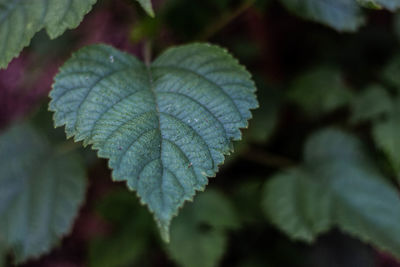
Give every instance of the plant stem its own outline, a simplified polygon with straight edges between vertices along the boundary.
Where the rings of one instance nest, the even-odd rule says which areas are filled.
[[[232,11],[226,12],[227,13],[221,15],[219,19],[218,19],[208,27],[201,33],[194,39],[197,40],[203,41],[207,40],[213,36],[218,32],[225,27],[239,16],[254,4],[255,0],[245,0],[245,1]]]

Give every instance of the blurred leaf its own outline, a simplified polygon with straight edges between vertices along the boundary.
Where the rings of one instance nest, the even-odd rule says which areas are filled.
[[[400,99],[397,98],[391,110],[388,114],[387,118],[378,122],[374,123],[373,133],[373,137],[377,145],[386,153],[398,175],[400,175],[400,137],[399,139],[400,131]]]
[[[376,2],[378,1],[372,0],[357,0],[358,3],[362,6],[366,8],[380,10],[378,9],[382,9],[382,6],[381,5]]]
[[[227,243],[227,231],[238,227],[239,223],[232,205],[220,192],[209,190],[200,194],[193,203],[185,207],[175,221],[171,224],[171,241],[167,248],[170,256],[178,262],[181,266],[188,267],[208,267],[217,266],[223,255],[226,249]]]
[[[91,240],[89,247],[89,266],[104,267],[108,267],[131,266],[141,260],[148,250],[150,237],[153,236],[152,219],[146,210],[139,203],[136,197],[132,194],[126,191],[121,190],[112,193],[100,202],[98,208],[100,215],[112,225],[112,233],[102,237]]]
[[[400,1],[396,0],[357,0],[361,5],[369,8],[378,9],[382,8],[382,7],[392,11],[394,11],[399,8],[400,8]]]
[[[396,87],[399,93],[400,91],[400,74],[399,76],[400,70],[400,54],[398,54],[392,57],[392,58],[385,67],[383,71],[383,79],[392,86]]]
[[[319,234],[328,230],[331,228],[332,222],[330,217],[332,197],[329,191],[325,190],[324,185],[316,183],[311,179],[309,179],[309,174],[303,170],[299,169],[295,169],[288,172],[275,175],[271,180],[266,183],[264,190],[264,195],[263,204],[264,210],[269,219],[279,228],[292,238],[309,242],[313,241]]]
[[[250,224],[261,220],[262,216],[260,205],[262,184],[258,181],[246,181],[241,183],[236,187],[232,197],[232,199],[234,202],[235,206],[238,211],[239,218],[242,223],[246,223]]]
[[[286,7],[289,11],[303,18],[311,20],[331,27],[339,31],[354,32],[366,22],[360,8],[354,0],[347,0],[280,0]]]
[[[70,231],[74,220],[78,213],[79,208],[84,200],[86,187],[85,172],[78,157],[73,154],[56,154],[43,137],[28,125],[23,124],[12,127],[0,136],[0,167],[2,171],[0,177],[0,231],[0,237],[8,248],[14,250],[16,262],[22,262],[47,252],[60,241],[60,239]]]
[[[319,67],[319,68],[309,71],[298,77],[293,83],[288,94],[288,98],[295,103],[297,103],[308,115],[313,117],[330,112],[336,109],[344,106],[349,103],[352,97],[351,92],[346,85],[340,72],[334,69],[327,67]]]
[[[252,142],[265,143],[270,137],[273,133],[275,129],[279,117],[278,117],[282,102],[282,95],[277,89],[271,88],[264,88],[264,90],[258,90],[258,97],[260,103],[261,103],[259,108],[253,112],[253,118],[250,122],[249,129],[245,133],[244,137],[245,141]]]
[[[370,120],[374,120],[387,113],[391,110],[393,104],[390,96],[386,90],[382,86],[378,85],[371,85],[364,90],[359,94],[355,96],[352,102],[351,109],[352,107],[352,114],[351,119],[352,123],[358,123]]]
[[[218,170],[218,166],[224,162],[224,155],[232,153],[232,141],[241,139],[240,128],[246,128],[252,111],[258,104],[255,94],[256,89],[249,73],[225,49],[213,45],[196,43],[168,49],[148,67],[136,58],[107,45],[94,45],[83,48],[73,55],[64,65],[56,77],[51,94],[50,110],[55,111],[54,120],[57,127],[64,125],[68,137],[74,136],[75,141],[83,141],[84,146],[92,144],[93,149],[98,150],[99,157],[108,158],[114,181],[126,181],[129,188],[137,191],[142,203],[146,204],[154,215],[164,241],[169,240],[169,228],[171,221],[185,201],[191,200],[198,190],[203,190],[208,182],[207,177],[213,177]]]
[[[51,39],[54,39],[62,34],[65,30],[77,27],[85,15],[89,12],[96,0],[59,0],[55,1],[41,0],[0,0],[0,16],[1,20],[0,27],[0,40],[2,40],[0,47],[0,69],[7,67],[8,63],[21,52],[23,48],[29,45],[30,41],[35,34],[45,27]]]
[[[263,204],[265,213],[272,222],[292,238],[311,242],[321,233],[330,229],[334,224],[344,231],[400,258],[400,204],[400,198],[398,192],[366,161],[358,142],[355,138],[336,130],[329,129],[318,133],[311,137],[306,146],[305,153],[305,162],[303,167],[284,173],[278,174],[266,183],[265,187]],[[339,148],[333,149],[341,143],[344,145],[351,144],[352,149],[347,148],[343,152]],[[325,156],[322,149],[324,143],[328,148]],[[320,159],[316,163],[314,159]]]
[[[155,16],[151,0],[137,0],[143,8],[147,13],[149,16],[154,17],[155,17]]]

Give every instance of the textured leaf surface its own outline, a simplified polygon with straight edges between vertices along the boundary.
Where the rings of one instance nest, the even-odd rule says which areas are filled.
[[[288,98],[299,105],[309,116],[317,116],[334,110],[343,106],[348,103],[351,98],[351,93],[348,89],[340,72],[330,67],[319,67],[321,68],[311,70],[299,76],[293,83],[288,94]]]
[[[153,8],[151,1],[152,0],[137,0],[143,8],[148,14],[149,15],[152,17],[154,17],[155,16]]]
[[[29,45],[30,41],[37,32],[45,28],[51,38],[55,38],[62,34],[65,30],[77,27],[83,18],[83,16],[89,12],[96,0],[0,0],[0,68],[6,67],[12,58],[16,57],[25,46]]]
[[[361,13],[361,10],[356,1],[350,0],[280,0],[286,6],[288,10],[299,16],[331,27],[339,31],[354,31],[364,24],[365,20]]]
[[[400,227],[398,223],[400,219],[400,200],[398,192],[378,173],[364,153],[361,145],[357,139],[335,130],[325,130],[312,137],[306,146],[305,153],[306,162],[303,167],[287,173],[278,174],[266,183],[265,187],[263,204],[265,212],[272,222],[293,238],[308,241],[314,240],[318,234],[328,230],[333,226],[337,226],[348,233],[383,250],[391,252],[395,256],[400,257]]]
[[[204,44],[194,44],[170,49],[164,53],[148,67],[134,57],[108,46],[100,45],[86,47],[75,54],[62,68],[56,78],[51,95],[50,109],[54,111],[55,126],[65,125],[68,137],[75,136],[76,141],[83,140],[85,145],[92,144],[94,149],[98,149],[98,155],[109,159],[109,165],[113,170],[113,179],[117,181],[127,181],[128,187],[137,191],[142,200],[154,214],[164,239],[168,239],[168,230],[171,219],[186,200],[192,199],[196,190],[203,190],[207,182],[207,177],[214,176],[224,159],[224,154],[231,153],[232,141],[241,139],[240,128],[247,127],[247,121],[251,116],[250,109],[258,106],[254,92],[256,90],[248,72],[222,48]]]
[[[52,153],[46,141],[30,127],[26,125],[20,125],[12,128],[0,136],[0,167],[1,171],[0,180],[0,238],[6,246],[14,251],[16,260],[20,262],[32,257],[36,257],[50,250],[60,239],[64,235],[68,233],[77,214],[79,207],[84,199],[86,184],[84,170],[79,161],[74,155],[56,155]]]
[[[181,266],[188,267],[208,267],[217,266],[226,249],[227,243],[226,231],[230,229],[234,229],[238,227],[238,219],[230,202],[220,192],[210,190],[199,195],[194,203],[187,206],[173,223],[171,227],[171,241],[167,248],[170,256],[178,262]]]

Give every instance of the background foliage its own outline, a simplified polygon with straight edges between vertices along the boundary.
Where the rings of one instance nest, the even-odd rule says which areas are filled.
[[[2,170],[0,176],[0,266],[22,261],[23,266],[352,266],[398,266],[395,257],[400,258],[400,200],[398,192],[400,165],[400,49],[400,15],[395,14],[400,5],[396,0],[341,1],[319,0],[243,0],[177,0],[153,1],[155,18],[151,18],[140,8],[139,3],[152,16],[148,1],[104,0],[97,2],[78,27],[51,41],[43,30],[35,35],[36,30],[48,27],[48,21],[35,21],[37,29],[27,34],[32,40],[30,46],[4,70],[0,70],[0,153]],[[154,59],[170,46],[195,41],[209,41],[225,47],[252,73],[257,85],[260,108],[254,111],[249,129],[243,131],[243,140],[235,143],[235,153],[227,158],[216,178],[210,179],[206,192],[197,194],[193,203],[187,203],[171,225],[171,241],[168,245],[161,241],[152,217],[123,183],[113,183],[105,160],[98,159],[93,151],[71,141],[65,141],[64,129],[54,129],[51,115],[47,110],[48,96],[55,73],[74,51],[86,45],[102,42],[144,58],[143,43],[152,39]],[[64,175],[61,194],[72,194],[66,203],[55,203],[57,209],[40,206],[35,197],[54,198],[41,192],[55,192],[47,188],[58,188],[51,177]],[[38,218],[45,219],[69,214],[67,219],[44,221],[22,220],[42,211],[53,211]],[[32,201],[15,198],[17,190],[26,190]],[[18,53],[0,54],[0,66]],[[49,34],[55,38],[75,22]],[[0,41],[5,39],[6,23],[0,25]],[[6,10],[6,1],[0,1],[0,12]],[[87,9],[94,1],[81,1]],[[28,188],[22,181],[35,181]],[[9,24],[17,24],[17,15]],[[23,49],[8,43],[14,49]],[[53,225],[54,231],[45,231]],[[49,225],[46,229],[36,225]],[[50,157],[48,162],[41,159]]]

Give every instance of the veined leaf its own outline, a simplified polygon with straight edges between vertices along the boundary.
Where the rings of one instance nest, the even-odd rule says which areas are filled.
[[[151,1],[152,0],[137,0],[143,8],[147,13],[149,16],[153,17],[155,16],[153,8]]]
[[[396,189],[392,187],[366,159],[356,139],[335,130],[326,130],[312,137],[306,146],[305,155],[306,161],[304,166],[291,172],[279,174],[267,182],[265,186],[263,205],[266,214],[274,224],[293,238],[308,241],[313,241],[317,235],[328,230],[333,226],[337,226],[344,231],[361,239],[400,258],[400,227],[398,223],[400,219],[400,198]],[[328,147],[325,155],[322,151],[322,143]],[[345,151],[340,151],[347,144],[353,144]],[[318,158],[323,157],[318,163],[313,160]],[[335,149],[340,143],[344,146]]]
[[[0,239],[8,248],[13,250],[17,262],[21,262],[33,257],[37,257],[48,251],[59,241],[61,237],[68,233],[84,199],[86,183],[84,170],[79,161],[73,154],[63,155],[57,155],[51,151],[49,146],[44,139],[29,126],[25,125],[17,125],[0,136],[0,167],[1,171],[0,180]]]
[[[65,30],[77,27],[83,18],[90,10],[96,0],[4,0],[0,0],[0,68],[5,68],[12,59],[18,55],[25,46],[29,45],[30,41],[37,32],[44,28],[46,29],[50,37],[53,39],[61,35]]]
[[[353,32],[365,23],[365,19],[362,14],[360,8],[354,0],[281,0],[288,10],[299,16],[331,27],[339,31]]]
[[[219,47],[205,44],[193,44],[169,49],[148,67],[134,57],[108,46],[102,45],[89,46],[80,50],[63,66],[56,77],[51,96],[50,110],[55,111],[54,118],[56,127],[65,125],[68,138],[74,135],[76,141],[84,140],[84,145],[92,144],[100,157],[108,158],[114,181],[126,181],[129,188],[136,190],[141,199],[154,214],[164,239],[168,240],[168,231],[171,219],[175,216],[185,200],[192,199],[196,190],[204,190],[208,177],[215,176],[219,166],[224,160],[224,155],[232,151],[232,140],[241,140],[240,128],[247,127],[247,121],[251,116],[250,109],[256,108],[258,104],[254,93],[256,89],[248,72],[228,53]]]
[[[181,214],[173,223],[171,227],[171,242],[167,247],[170,256],[178,262],[181,266],[188,267],[210,267],[217,266],[226,249],[227,243],[226,230],[238,228],[238,221],[232,205],[221,193],[212,190],[200,194],[195,202],[185,207]]]

